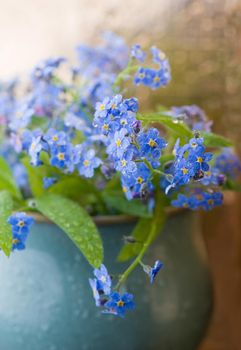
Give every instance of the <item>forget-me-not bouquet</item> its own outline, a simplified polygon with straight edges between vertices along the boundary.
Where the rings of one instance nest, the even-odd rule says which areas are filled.
[[[167,108],[159,104],[150,111],[142,112],[141,103],[135,96],[140,86],[152,90],[164,87],[172,80],[167,56],[155,46],[146,52],[137,44],[129,49],[123,39],[111,33],[105,33],[103,44],[96,47],[81,46],[77,48],[78,59],[76,65],[71,65],[65,57],[47,59],[34,67],[27,81],[14,80],[0,85],[0,119],[1,141],[0,176],[0,248],[8,257],[11,252],[25,249],[30,228],[34,223],[34,213],[40,213],[60,227],[73,241],[94,268],[94,277],[89,280],[97,308],[101,308],[103,313],[109,313],[123,317],[126,311],[135,307],[133,295],[125,291],[125,281],[139,264],[152,283],[163,266],[160,258],[150,266],[143,262],[145,253],[160,232],[165,222],[165,208],[171,207],[209,210],[223,203],[223,191],[240,189],[237,180],[241,169],[241,165],[232,148],[232,142],[211,132],[211,123],[203,111],[196,105]],[[103,250],[101,238],[93,219],[97,215],[117,215],[125,213],[138,218],[134,231],[124,238],[124,245],[117,258],[121,261],[132,259],[131,265],[119,276],[113,278],[103,264]]]

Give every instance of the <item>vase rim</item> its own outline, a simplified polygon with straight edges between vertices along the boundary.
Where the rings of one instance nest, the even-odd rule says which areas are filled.
[[[94,222],[98,225],[109,225],[116,224],[129,223],[133,223],[137,221],[139,217],[125,214],[122,214],[118,215],[100,215],[92,216]],[[52,223],[52,221],[48,219],[44,216],[42,214],[35,212],[37,213],[32,212],[28,214],[30,215],[34,218],[36,222],[41,223]],[[180,212],[186,211],[188,209],[182,208],[176,208],[168,207],[164,209],[166,210],[165,211],[168,216],[171,216],[176,214]]]

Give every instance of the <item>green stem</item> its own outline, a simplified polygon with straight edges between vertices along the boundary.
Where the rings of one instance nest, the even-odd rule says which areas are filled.
[[[118,74],[114,83],[114,86],[118,86],[122,80],[124,80],[128,74],[129,75],[131,73],[136,71],[139,67],[140,66],[134,65],[136,66],[128,65],[125,69]]]
[[[132,263],[125,271],[121,276],[117,285],[116,284],[116,289],[119,289],[122,284],[123,284],[130,274],[135,268],[137,265],[141,263],[141,260],[145,253],[148,248],[152,242],[153,238],[155,237],[156,231],[156,225],[155,221],[153,221],[150,233],[147,239],[143,245],[143,247],[140,252],[136,258]]]

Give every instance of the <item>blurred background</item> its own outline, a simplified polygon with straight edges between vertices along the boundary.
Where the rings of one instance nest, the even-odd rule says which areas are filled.
[[[10,0],[6,1],[0,0],[0,41],[1,45],[0,64],[0,79],[11,78],[16,75],[23,75],[39,60],[55,55],[64,55],[74,60],[74,47],[80,43],[97,43],[103,30],[111,30],[124,36],[130,45],[137,42],[145,47],[154,44],[166,52],[170,60],[172,71],[172,83],[166,88],[142,96],[147,108],[157,102],[168,106],[188,104],[199,104],[214,121],[214,130],[234,140],[240,155],[241,117],[241,0],[148,0],[67,0]],[[241,350],[241,198],[239,194],[229,197],[225,206],[202,216],[203,231],[207,244],[214,281],[215,303],[213,318],[207,336],[199,350]]]

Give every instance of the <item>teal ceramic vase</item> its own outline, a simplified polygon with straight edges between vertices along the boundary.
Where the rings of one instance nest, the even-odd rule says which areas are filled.
[[[8,260],[2,253],[0,259],[0,350],[100,350],[104,349],[123,350],[195,350],[203,336],[208,324],[212,303],[212,291],[206,253],[196,216],[190,212],[186,211],[169,216],[164,230],[143,260],[152,265],[157,258],[164,262],[165,267],[160,272],[154,284],[150,285],[147,275],[139,268],[132,274],[127,284],[127,290],[135,295],[136,310],[128,313],[124,319],[109,315],[102,315],[95,306],[88,280],[92,275],[92,269],[75,246],[59,228],[50,223],[38,223],[32,228],[26,250],[22,252],[14,252]],[[123,243],[122,236],[130,234],[134,224],[121,221],[115,224],[106,222],[99,225],[105,248],[105,263],[112,273],[120,273],[126,264],[113,263]]]

